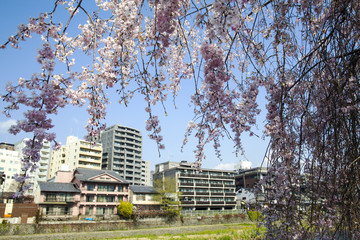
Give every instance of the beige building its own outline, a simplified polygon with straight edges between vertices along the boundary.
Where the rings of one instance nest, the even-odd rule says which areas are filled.
[[[60,170],[62,165],[67,165],[69,171],[73,171],[78,168],[96,169],[99,170],[101,169],[102,153],[102,147],[100,143],[92,144],[87,141],[78,138],[74,136],[69,136],[67,139],[66,144],[56,151],[52,150],[51,154],[49,167],[48,174],[48,179],[54,178],[56,176],[56,172]]]

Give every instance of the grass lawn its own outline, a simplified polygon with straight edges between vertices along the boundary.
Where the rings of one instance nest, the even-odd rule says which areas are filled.
[[[198,240],[222,240],[245,239],[262,239],[262,237],[257,236],[257,228],[255,224],[229,224],[226,229],[194,232],[183,234],[165,234],[161,235],[149,234],[135,235],[130,237],[126,237],[110,238],[113,239],[117,239],[138,240],[158,239],[169,240],[183,240],[187,239]],[[259,232],[263,233],[266,231],[262,227]]]

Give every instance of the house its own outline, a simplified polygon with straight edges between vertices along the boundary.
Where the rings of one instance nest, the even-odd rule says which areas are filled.
[[[55,178],[50,182],[40,183],[36,191],[35,199],[35,203],[39,204],[40,211],[43,216],[69,216],[88,215],[92,216],[99,215],[112,215],[117,213],[117,206],[120,200],[129,201],[129,183],[123,179],[120,175],[113,171],[79,168],[72,172],[64,169],[58,172]]]
[[[143,186],[131,185],[130,188],[130,201],[133,205],[137,212],[148,211],[156,211],[160,210],[161,204],[160,202],[156,200],[155,196],[158,194],[156,190],[153,187],[149,186]]]

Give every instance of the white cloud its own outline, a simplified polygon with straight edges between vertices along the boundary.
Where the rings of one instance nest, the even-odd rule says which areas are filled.
[[[0,133],[8,133],[8,129],[13,125],[16,124],[16,120],[12,119],[9,120],[0,122]]]
[[[233,163],[222,163],[218,165],[214,168],[216,169],[221,170],[235,170],[235,165],[237,164]]]

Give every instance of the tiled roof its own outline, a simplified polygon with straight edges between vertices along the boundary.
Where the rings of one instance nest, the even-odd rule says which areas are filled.
[[[130,188],[132,192],[137,193],[157,193],[157,191],[151,186],[145,186],[131,185]]]
[[[75,187],[74,184],[70,183],[65,183],[47,182],[39,182],[40,189],[41,191],[50,192],[80,192],[80,190]]]
[[[98,170],[81,168],[77,168],[75,172],[75,177],[77,178],[81,181],[91,181],[91,178],[101,175],[105,173],[113,177],[118,179],[123,183],[128,183],[123,177],[114,171],[108,170]],[[110,181],[102,180],[102,182],[108,182]]]

